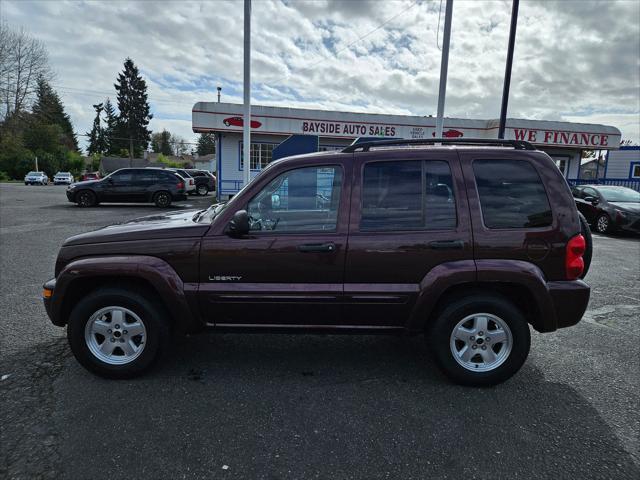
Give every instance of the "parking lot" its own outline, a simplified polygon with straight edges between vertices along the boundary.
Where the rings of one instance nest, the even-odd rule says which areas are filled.
[[[594,261],[586,280],[592,287],[591,303],[584,320],[575,327],[548,334],[533,333],[530,357],[520,372],[507,383],[488,389],[466,388],[450,384],[432,363],[421,337],[209,334],[173,339],[173,351],[145,377],[128,381],[107,381],[87,373],[72,357],[62,330],[50,324],[40,298],[42,283],[52,277],[57,250],[67,236],[158,211],[153,205],[110,205],[83,210],[66,201],[63,186],[29,187],[19,184],[0,184],[0,399],[0,478],[151,478],[245,478],[288,479],[317,478],[550,478],[640,478],[640,238],[594,235]],[[210,195],[174,204],[175,209],[203,208],[213,201]]]

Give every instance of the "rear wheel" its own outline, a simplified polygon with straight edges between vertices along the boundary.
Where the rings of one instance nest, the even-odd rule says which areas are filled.
[[[154,202],[157,207],[164,208],[168,207],[171,205],[172,199],[171,194],[168,192],[162,191],[157,193],[156,193],[154,197]]]
[[[69,318],[67,334],[71,349],[78,362],[91,372],[107,378],[129,378],[139,375],[149,368],[158,357],[159,352],[166,348],[169,337],[169,324],[162,310],[156,307],[154,303],[144,295],[113,287],[104,287],[83,298],[73,309]]]
[[[518,371],[528,356],[530,345],[530,334],[528,324],[520,311],[503,297],[486,294],[474,294],[455,301],[442,310],[428,330],[428,343],[436,361],[446,375],[456,383],[471,386],[488,386],[500,383],[508,379]]]
[[[76,202],[78,206],[83,207],[91,207],[97,205],[97,199],[95,193],[89,190],[82,190],[76,194]]]
[[[197,194],[201,196],[204,196],[208,194],[209,190],[206,184],[201,184],[197,186]]]

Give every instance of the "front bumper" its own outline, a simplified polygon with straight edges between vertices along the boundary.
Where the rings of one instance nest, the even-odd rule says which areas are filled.
[[[52,323],[57,326],[64,326],[64,322],[63,322],[58,318],[54,315],[53,300],[53,296],[55,293],[56,279],[54,278],[44,283],[43,288],[43,300],[46,312]],[[51,292],[48,295],[47,292]]]
[[[590,288],[583,280],[576,280],[574,281],[553,281],[547,283],[547,288],[552,300],[552,304],[556,319],[556,328],[563,328],[575,325],[581,320],[588,306],[590,295]]]
[[[615,227],[620,230],[636,233],[640,234],[640,216],[636,214],[637,215],[630,215],[628,214],[623,216],[617,213],[615,221]]]
[[[69,202],[75,202],[74,198],[75,194],[75,191],[71,190],[67,190],[66,193],[67,198]]]

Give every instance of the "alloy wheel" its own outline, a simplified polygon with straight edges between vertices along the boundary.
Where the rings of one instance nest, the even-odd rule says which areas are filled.
[[[116,306],[108,306],[101,309],[92,314],[85,326],[85,343],[91,353],[99,360],[110,365],[123,365],[131,362],[141,355],[145,347],[147,339],[147,331],[144,323],[137,314],[127,308]]]
[[[456,324],[450,336],[450,350],[457,363],[467,370],[478,372],[486,372],[494,370],[504,363],[510,355],[513,345],[513,339],[511,331],[506,322],[498,316],[487,313],[476,313],[466,317]]]
[[[606,215],[601,215],[597,220],[597,222],[596,227],[599,233],[604,233],[608,231],[609,227],[609,219]]]

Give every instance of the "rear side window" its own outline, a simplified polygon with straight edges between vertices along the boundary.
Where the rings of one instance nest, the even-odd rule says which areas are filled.
[[[552,222],[552,214],[548,198],[542,182],[538,174],[532,165],[525,161],[513,160],[476,160],[472,163],[479,195],[484,223],[489,228],[528,228],[549,226]]]
[[[360,229],[364,231],[421,230],[452,229],[457,224],[455,199],[449,165],[444,161],[395,161],[393,162],[378,162],[366,164],[364,168],[362,206]]]

